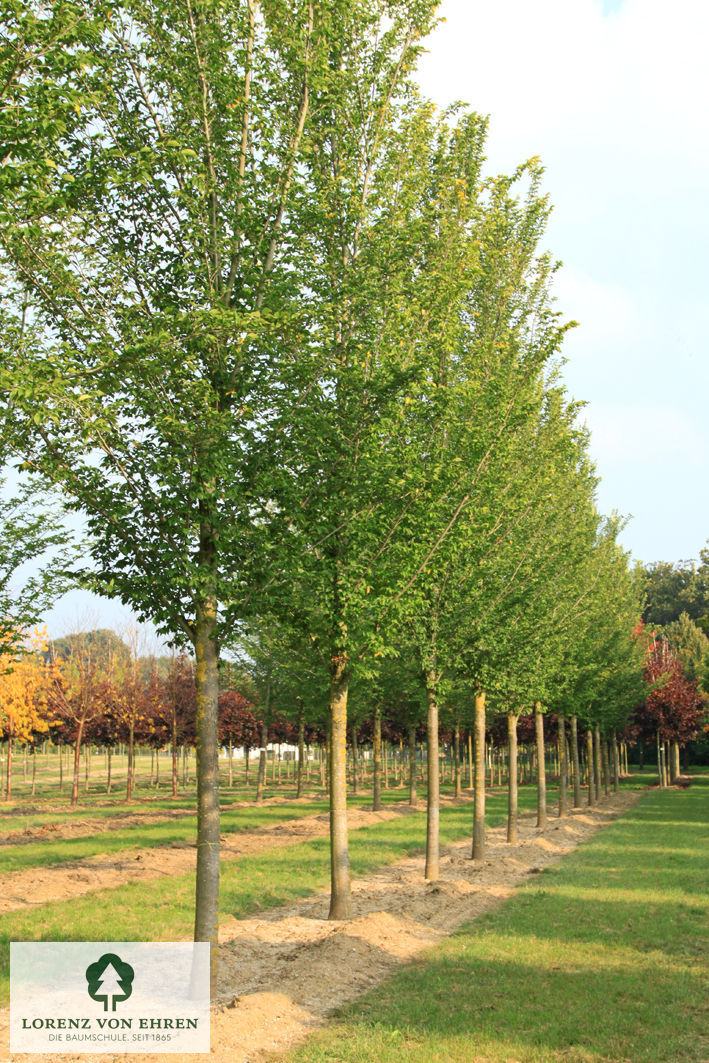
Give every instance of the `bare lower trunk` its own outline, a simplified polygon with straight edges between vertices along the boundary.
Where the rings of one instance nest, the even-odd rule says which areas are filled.
[[[216,633],[216,602],[209,600],[198,608],[195,629],[195,717],[197,796],[197,852],[194,941],[210,943],[210,989],[213,1000],[216,994],[220,852],[220,825],[218,759],[218,647]]]
[[[612,777],[612,786],[615,793],[619,792],[620,771],[619,764],[619,754],[617,738],[614,733],[610,741]]]
[[[303,699],[298,699],[298,755],[297,784],[296,797],[301,798],[303,794],[304,778],[305,737],[305,731],[304,708]]]
[[[518,775],[517,771],[518,757],[517,724],[519,715],[509,711],[508,716],[508,747],[509,759],[508,782],[508,807],[507,842],[511,844],[517,844],[518,840]]]
[[[126,794],[126,800],[130,801],[132,797],[134,782],[134,720],[131,719],[129,727],[128,756]]]
[[[71,801],[71,806],[76,806],[78,802],[80,762],[81,743],[83,732],[84,721],[82,719],[78,726],[76,739],[74,745],[74,752],[73,775]]]
[[[416,724],[410,724],[408,731],[409,779],[409,805],[416,808],[417,802],[416,756]]]
[[[5,800],[10,800],[12,792],[12,768],[13,746],[13,739],[8,737],[7,746],[6,782],[5,793]]]
[[[674,740],[671,744],[671,757],[670,762],[671,766],[670,775],[670,780],[672,784],[675,784],[681,773],[680,762],[680,750],[679,743]]]
[[[587,761],[588,769],[588,803],[589,807],[595,806],[597,799],[597,795],[595,785],[594,753],[594,743],[592,729],[587,729],[586,740]]]
[[[546,768],[544,734],[544,720],[541,703],[537,702],[535,706],[535,727],[537,762],[537,828],[545,828],[547,824],[546,778]]]
[[[469,788],[472,792],[474,789],[474,766],[473,743],[472,731],[468,731],[468,762],[469,784]]]
[[[332,661],[329,708],[330,742],[329,774],[330,778],[330,835],[331,857],[331,891],[329,919],[351,919],[352,911],[347,825],[346,788],[346,745],[347,701],[349,677],[344,657],[338,656]]]
[[[438,720],[437,680],[434,661],[434,667],[426,671],[427,723],[427,830],[425,872],[425,878],[431,882],[439,879],[439,835],[440,801],[439,756]]]
[[[112,746],[107,746],[107,780],[106,791],[107,795],[110,795],[112,782]]]
[[[474,814],[472,859],[476,861],[483,861],[485,854],[485,703],[485,691],[476,693],[474,712],[474,755],[475,761],[474,784]]]
[[[580,769],[579,747],[578,738],[578,726],[577,715],[571,716],[571,749],[573,768],[573,798],[574,808],[581,808],[582,801],[581,792]]]
[[[173,799],[178,798],[178,752],[176,715],[173,707],[171,746],[172,744],[171,756],[172,794]]]
[[[352,730],[352,751],[353,769],[352,774],[353,792],[356,796],[359,792],[359,758],[358,741],[357,728],[353,727]]]
[[[458,798],[462,797],[461,768],[460,743],[460,725],[456,723],[454,730],[454,796]]]
[[[559,817],[567,816],[568,808],[568,769],[566,745],[566,736],[565,717],[559,714],[558,722],[559,777],[558,808]]]
[[[381,732],[381,708],[378,703],[374,708],[373,725],[373,800],[372,807],[374,811],[382,810],[381,798],[382,745]]]
[[[610,795],[610,776],[609,753],[609,743],[607,739],[603,739],[601,746],[602,754],[603,776],[605,797]]]
[[[268,737],[268,725],[265,719],[262,721],[261,734],[261,743],[259,753],[259,760],[256,791],[255,798],[255,802],[259,804],[263,802],[266,777],[266,764]]]
[[[594,775],[595,791],[597,800],[600,800],[602,787],[602,759],[600,727],[597,725],[594,729]]]

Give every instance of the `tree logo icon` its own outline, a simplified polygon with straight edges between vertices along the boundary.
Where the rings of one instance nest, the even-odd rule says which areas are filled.
[[[86,969],[86,976],[88,984],[88,992],[91,998],[104,1003],[104,1011],[115,1011],[117,1002],[128,1000],[132,993],[132,985],[134,977],[134,970],[131,965],[121,960],[116,954],[106,953]]]

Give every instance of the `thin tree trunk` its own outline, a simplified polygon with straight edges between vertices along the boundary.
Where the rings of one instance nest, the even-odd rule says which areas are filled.
[[[373,724],[373,799],[372,808],[375,812],[382,809],[381,797],[382,744],[381,733],[381,708],[378,702],[374,707]]]
[[[433,667],[426,671],[427,722],[427,837],[426,842],[425,879],[431,881],[437,881],[439,877],[439,841],[440,795],[438,718],[436,661],[434,653]]]
[[[80,762],[81,742],[83,731],[84,722],[82,719],[78,725],[76,738],[74,746],[74,758],[71,803],[72,807],[76,806],[78,802]]]
[[[547,824],[546,775],[546,768],[544,734],[544,720],[541,703],[537,702],[535,706],[535,727],[537,762],[537,827],[544,829]]]
[[[679,744],[676,740],[671,743],[671,754],[670,761],[671,767],[670,776],[670,780],[673,785],[676,783],[681,773],[680,762],[680,749]]]
[[[605,797],[610,795],[610,776],[609,753],[609,744],[608,739],[603,739],[601,747],[602,753],[603,775]]]
[[[578,724],[577,715],[571,716],[571,750],[573,766],[573,800],[574,808],[580,808],[582,803],[580,769],[579,747],[578,738]]]
[[[474,814],[472,859],[476,861],[484,861],[485,851],[485,781],[486,777],[485,766],[485,704],[486,696],[484,690],[475,694],[474,711],[474,749],[475,763],[474,786]]]
[[[212,999],[216,996],[220,851],[220,824],[218,758],[218,647],[216,633],[217,613],[215,601],[210,599],[202,605],[198,605],[195,629],[195,677],[196,707],[195,717],[197,796],[197,852],[194,941],[210,943],[210,987]]]
[[[126,795],[126,801],[130,801],[132,797],[134,782],[134,719],[131,718],[129,726],[128,757]]]
[[[7,746],[6,782],[5,793],[5,800],[10,800],[12,791],[12,771],[13,739],[8,737]]]
[[[600,800],[602,787],[602,755],[601,744],[600,727],[597,725],[594,729],[594,761],[595,777],[594,781],[597,800]]]
[[[230,736],[228,746],[228,785],[229,789],[233,789],[233,742]]]
[[[37,753],[36,749],[33,749],[32,764],[32,775],[31,792],[31,796],[35,797],[36,787],[36,769]]]
[[[268,738],[268,724],[264,718],[261,728],[261,743],[259,751],[259,760],[255,801],[258,805],[264,801],[264,792],[266,777],[266,762]],[[270,701],[270,682],[267,686],[267,701]]]
[[[172,748],[171,753],[172,796],[173,800],[178,797],[178,755],[177,732],[176,710],[173,704],[172,714],[171,741]]]
[[[462,798],[461,764],[460,747],[460,727],[457,722],[454,729],[454,796],[457,798]]]
[[[589,726],[586,735],[587,765],[588,769],[588,806],[591,807],[595,805],[597,800],[597,795],[595,787],[594,748],[593,732]]]
[[[408,731],[409,769],[409,805],[416,808],[417,802],[416,755],[416,724],[410,724]]]
[[[559,817],[566,817],[568,810],[568,769],[566,745],[566,736],[565,717],[559,714],[558,721],[559,788],[558,799],[558,811]]]
[[[468,730],[468,762],[469,784],[469,788],[471,792],[474,790],[474,766],[473,743],[472,731]]]
[[[517,730],[518,714],[508,711],[508,746],[509,760],[508,783],[508,807],[507,842],[511,844],[517,844],[518,840],[518,749]]]
[[[620,775],[619,766],[619,755],[617,739],[616,735],[614,733],[611,740],[612,758],[613,789],[615,793],[619,792],[619,779]]]
[[[296,798],[301,798],[303,795],[304,771],[305,735],[304,703],[302,698],[298,698],[298,758],[297,781]]]
[[[112,782],[112,748],[109,744],[107,748],[107,780],[106,791],[107,795],[110,795]]]
[[[61,794],[63,787],[63,745],[61,742],[59,745],[59,790]]]
[[[343,656],[338,656],[332,661],[329,706],[330,740],[329,779],[330,787],[331,900],[328,919],[351,919],[352,911],[347,826],[346,784],[346,746],[347,702],[349,678],[346,662]]]

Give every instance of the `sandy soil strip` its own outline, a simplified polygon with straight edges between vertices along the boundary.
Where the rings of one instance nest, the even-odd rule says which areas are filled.
[[[291,906],[275,909],[253,918],[224,920],[221,933],[219,1003],[212,1012],[212,1052],[208,1055],[170,1055],[178,1063],[257,1063],[292,1048],[325,1022],[329,1013],[383,981],[400,963],[407,962],[460,926],[506,900],[527,876],[558,860],[633,804],[640,794],[623,792],[605,799],[599,809],[573,811],[565,820],[552,819],[544,833],[535,829],[532,815],[521,818],[520,841],[515,847],[505,844],[505,828],[489,830],[487,855],[483,866],[469,860],[470,841],[450,846],[441,862],[441,880],[433,885],[423,881],[421,857],[394,864],[353,883],[355,917],[349,922],[327,922],[328,897],[325,891]],[[0,1053],[8,1051],[8,1011],[0,1013]],[[110,1056],[126,1063],[150,1063],[156,1056]],[[3,1058],[54,1063],[58,1057],[8,1055]],[[94,1063],[108,1056],[66,1056],[61,1060]]]
[[[174,843],[169,845],[127,849],[111,854],[99,854],[83,860],[71,861],[52,866],[17,870],[0,875],[0,913],[27,908],[53,901],[62,901],[95,891],[116,888],[128,882],[141,882],[193,872],[196,864],[196,843]],[[329,814],[318,814],[267,825],[256,830],[224,834],[221,840],[221,853],[224,860],[232,859],[277,845],[288,845],[327,836],[329,829]],[[359,809],[348,809],[348,826],[353,829],[411,813],[412,809],[406,804],[375,812]],[[147,823],[156,819],[147,818],[139,822]]]

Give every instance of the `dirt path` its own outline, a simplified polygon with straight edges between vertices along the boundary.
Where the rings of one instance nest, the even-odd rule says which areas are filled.
[[[145,810],[117,812],[112,816],[75,819],[66,819],[9,831],[0,831],[0,846],[23,844],[34,844],[46,841],[70,839],[116,830],[145,826],[187,818],[196,818],[196,809],[163,809],[158,812],[151,812],[148,802]],[[300,798],[284,795],[267,798],[258,806],[253,800],[235,802],[224,806],[223,812],[245,808],[254,809],[281,805],[306,803],[316,800],[316,794]],[[58,813],[66,816],[67,805],[13,809],[12,817],[25,814],[41,815],[49,817]]]
[[[422,858],[408,859],[353,882],[354,918],[349,922],[327,922],[328,897],[324,891],[292,906],[275,909],[253,918],[226,920],[221,931],[219,1003],[213,1010],[211,1055],[171,1055],[175,1063],[258,1063],[272,1053],[284,1053],[325,1022],[329,1013],[382,981],[392,971],[467,922],[507,899],[527,876],[558,860],[633,804],[640,794],[623,792],[605,799],[600,809],[574,811],[565,820],[551,820],[544,833],[535,829],[532,815],[521,818],[519,845],[507,846],[503,827],[489,831],[487,855],[483,866],[471,863],[469,840],[449,847],[441,862],[441,881],[431,885],[422,880]],[[8,1012],[0,1013],[0,1053],[8,1048]],[[155,1056],[112,1056],[126,1063],[149,1063]],[[62,1059],[93,1063],[107,1056],[63,1056]],[[56,1063],[57,1057],[32,1056],[36,1063]]]
[[[116,853],[98,854],[86,859],[66,862],[53,866],[17,870],[0,875],[0,913],[29,908],[53,901],[62,901],[95,891],[116,888],[129,882],[143,882],[187,873],[196,870],[196,843],[173,843],[169,845],[126,849]],[[288,845],[327,836],[329,829],[329,814],[319,814],[274,823],[255,830],[223,834],[221,841],[222,860],[229,860],[277,845]],[[407,804],[375,812],[358,809],[348,809],[348,827],[353,829],[411,813]],[[158,821],[156,817],[147,817],[139,821],[145,824]]]

